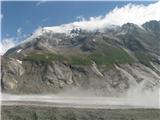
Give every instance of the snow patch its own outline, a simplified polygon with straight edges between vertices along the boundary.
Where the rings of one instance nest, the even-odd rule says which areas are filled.
[[[17,59],[16,60],[17,62],[21,64],[22,64],[22,61],[21,61]]]
[[[22,49],[20,49],[16,51],[18,52],[16,53],[20,53],[22,50]]]

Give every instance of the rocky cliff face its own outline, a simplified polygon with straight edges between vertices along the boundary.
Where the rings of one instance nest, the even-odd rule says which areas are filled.
[[[22,94],[23,93],[60,93],[66,91],[75,92],[79,90],[93,94],[107,96],[118,96],[127,92],[130,88],[141,87],[142,90],[147,89],[153,89],[160,86],[160,43],[159,32],[156,31],[160,29],[160,21],[151,21],[146,23],[140,27],[134,24],[129,23],[112,30],[107,30],[104,32],[89,32],[81,30],[72,30],[69,35],[65,34],[55,33],[42,29],[42,34],[30,38],[19,45],[7,51],[2,57],[2,75],[1,80],[2,88],[2,92]]]

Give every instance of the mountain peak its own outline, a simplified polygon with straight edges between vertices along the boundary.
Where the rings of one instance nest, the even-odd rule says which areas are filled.
[[[154,32],[159,32],[160,30],[160,21],[152,20],[148,22],[147,22],[142,25],[146,30]]]

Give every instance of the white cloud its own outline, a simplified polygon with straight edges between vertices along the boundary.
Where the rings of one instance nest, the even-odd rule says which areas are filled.
[[[27,35],[23,33],[23,30],[20,26],[17,30],[17,36],[15,37],[15,41],[21,41],[25,39],[28,35]]]
[[[48,18],[44,18],[43,17],[42,22],[45,22],[50,18],[46,17]]]
[[[41,0],[37,2],[36,5],[36,6],[40,6],[42,4],[47,2],[47,0]]]
[[[111,12],[105,16],[105,18],[108,22],[109,23],[114,23],[118,25],[121,25],[128,22],[134,23],[140,25],[150,20],[160,20],[160,13],[159,15],[160,7],[160,0],[159,2],[152,4],[151,4],[147,6],[141,5],[137,5],[129,4],[121,8],[116,8]]]
[[[92,17],[91,16],[89,20],[84,19],[84,18],[79,21],[77,21],[67,24],[60,25],[60,26],[46,27],[43,29],[54,31],[52,32],[61,33],[66,33],[70,31],[72,29],[76,27],[82,28],[82,29],[90,31],[95,30],[97,29],[102,30],[108,26],[113,25],[122,25],[129,22],[132,23],[140,25],[148,21],[153,20],[160,20],[160,1],[159,1],[152,4],[146,5],[148,6],[142,5],[128,4],[120,8],[115,8],[104,16]]]
[[[15,46],[16,44],[14,40],[14,38],[4,38],[0,43],[0,55],[2,55],[9,49]]]
[[[21,27],[17,29],[17,35],[21,35],[22,31],[22,28]]]
[[[0,16],[1,21],[2,20],[4,16],[3,15],[2,13]]]
[[[86,19],[81,15],[82,16],[77,16],[76,19],[82,21]]]
[[[17,31],[17,36],[15,37],[10,37],[10,35],[8,34],[6,34],[6,38],[3,38],[0,43],[0,55],[2,55],[9,49],[16,46],[16,45],[20,44],[22,42],[19,43],[19,41],[21,41],[25,39],[29,36],[25,34],[22,34],[22,28],[18,28]]]

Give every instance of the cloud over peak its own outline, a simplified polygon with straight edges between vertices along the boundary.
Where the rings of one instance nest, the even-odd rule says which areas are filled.
[[[0,55],[2,55],[10,48],[15,46],[15,43],[14,38],[7,38],[3,39],[0,43]]]
[[[58,26],[49,27],[45,27],[46,30],[50,30],[54,32],[62,33],[66,33],[75,28],[80,28],[88,31],[97,30],[102,30],[111,25],[122,25],[129,22],[129,23],[133,23],[139,25],[151,20],[160,20],[160,12],[159,14],[160,8],[160,1],[153,3],[146,6],[142,4],[140,5],[132,4],[128,4],[120,8],[117,7],[115,8],[104,16],[92,17],[89,18],[89,20],[87,20],[84,18],[77,21],[71,23],[65,24]]]
[[[117,6],[115,9],[105,16],[106,21],[108,21],[108,23],[112,23],[111,22],[117,25],[121,25],[128,22],[140,25],[148,21],[153,20],[160,20],[160,13],[159,15],[160,7],[160,1],[152,4],[146,5],[148,6],[141,5],[129,4],[121,8],[117,8]]]
[[[32,38],[41,35],[43,32],[43,30],[47,31],[51,31],[57,33],[68,33],[75,28],[80,28],[87,31],[102,30],[113,25],[122,25],[129,22],[129,23],[133,23],[139,25],[140,25],[151,20],[155,20],[159,21],[160,19],[160,1],[150,4],[145,6],[146,5],[140,4],[142,5],[132,4],[128,4],[120,8],[117,7],[112,10],[104,16],[91,17],[88,19],[86,19],[82,16],[78,16],[77,18],[78,20],[74,22],[66,24],[63,24],[59,26],[48,27],[40,28],[37,29],[30,38]],[[9,38],[3,39],[1,43],[0,44],[0,55],[4,54],[7,50],[15,45],[15,40],[19,40],[27,37],[29,36],[23,35],[22,37],[22,28],[18,28],[17,31],[18,38]],[[42,0],[36,4],[39,6],[41,4],[46,2],[46,0]],[[1,18],[2,20],[3,16],[1,13]],[[26,40],[27,41],[29,38]]]

